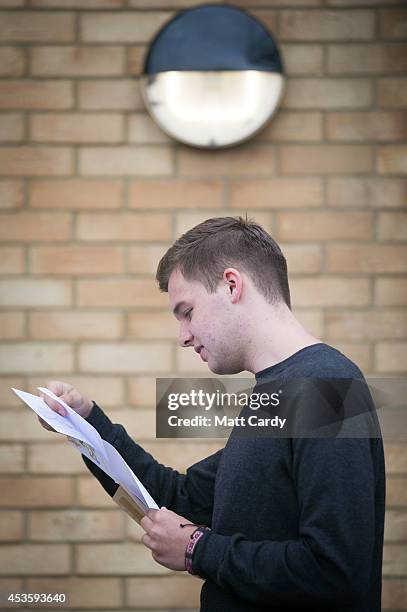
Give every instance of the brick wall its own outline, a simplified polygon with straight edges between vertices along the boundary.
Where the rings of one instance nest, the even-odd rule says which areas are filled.
[[[206,372],[201,363],[175,346],[176,325],[167,312],[167,298],[156,290],[153,277],[157,259],[179,233],[210,216],[247,212],[270,229],[287,253],[295,312],[312,332],[345,352],[370,375],[402,375],[407,371],[407,291],[403,275],[407,270],[406,222],[407,164],[407,11],[402,2],[387,0],[258,0],[236,3],[253,10],[279,37],[289,79],[283,106],[275,120],[247,145],[221,152],[203,152],[174,144],[153,124],[143,109],[137,82],[146,42],[175,10],[197,3],[189,0],[0,0],[0,274],[0,334],[4,341],[0,350],[0,485],[1,591],[68,592],[74,610],[196,608],[200,582],[155,565],[140,542],[141,531],[115,508],[100,486],[88,475],[79,457],[64,443],[44,430],[10,392],[10,386],[32,390],[50,378],[68,380],[95,399],[162,461],[181,469],[219,448],[217,444],[154,441],[154,376]],[[383,608],[406,611],[407,607],[407,474],[407,445],[386,444],[388,485]]]

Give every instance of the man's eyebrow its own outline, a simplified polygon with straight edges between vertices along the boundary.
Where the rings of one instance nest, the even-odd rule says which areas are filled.
[[[182,301],[177,303],[173,310],[173,314],[176,316],[178,315],[180,310],[186,303],[185,301]]]

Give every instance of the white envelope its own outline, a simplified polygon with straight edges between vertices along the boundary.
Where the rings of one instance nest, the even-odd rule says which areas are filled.
[[[31,409],[58,432],[67,436],[73,447],[87,457],[127,491],[129,495],[138,499],[147,508],[159,509],[157,504],[115,448],[101,437],[95,428],[52,392],[45,387],[37,387],[43,394],[47,395],[64,407],[67,412],[66,416],[61,416],[49,407],[42,398],[20,390],[12,389]]]

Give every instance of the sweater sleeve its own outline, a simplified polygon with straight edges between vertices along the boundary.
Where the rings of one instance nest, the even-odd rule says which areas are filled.
[[[211,525],[214,490],[214,485],[217,469],[222,452],[221,450],[188,468],[186,474],[181,474],[177,471],[158,462],[129,436],[123,426],[118,424],[113,424],[100,407],[94,403],[93,408],[87,420],[99,433],[102,438],[114,446],[129,466],[160,506],[164,506],[196,523]],[[83,456],[84,461],[91,473],[97,478],[108,493],[113,496],[118,486],[108,475],[92,462]]]
[[[375,477],[371,446],[378,452],[382,449],[381,440],[332,438],[334,439],[293,439],[293,477],[296,484],[300,515],[298,538],[284,541],[251,541],[240,533],[228,536],[209,532],[198,542],[193,559],[193,571],[244,599],[261,604],[273,603],[283,605],[325,605],[345,601],[353,603],[369,589],[370,567],[375,537],[374,516]]]

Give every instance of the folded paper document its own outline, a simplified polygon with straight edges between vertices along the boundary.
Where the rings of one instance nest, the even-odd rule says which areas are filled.
[[[157,504],[115,448],[109,443],[101,438],[96,429],[59,398],[46,388],[38,387],[39,391],[55,400],[64,407],[67,412],[66,416],[61,416],[50,408],[41,397],[16,389],[12,389],[30,408],[57,432],[65,435],[73,447],[93,462],[114,480],[120,486],[113,498],[119,506],[127,512],[133,518],[138,521],[144,516],[149,508],[158,509]]]

